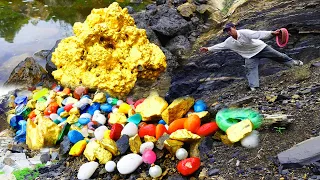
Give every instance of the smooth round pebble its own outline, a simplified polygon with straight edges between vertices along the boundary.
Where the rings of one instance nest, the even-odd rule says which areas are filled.
[[[130,137],[131,137],[137,134],[138,133],[138,129],[137,125],[131,122],[130,122],[126,124],[121,132],[121,135],[125,134],[129,136]]]
[[[157,123],[160,124],[166,125],[166,122],[162,119]]]
[[[95,118],[95,114],[93,120],[97,121],[99,124],[105,124],[106,122],[106,117],[102,114],[97,114]]]
[[[59,114],[53,113],[49,115],[50,119],[53,120],[57,120],[61,121],[63,119],[58,115]]]
[[[84,164],[80,166],[77,176],[77,178],[81,180],[84,179],[89,179],[98,167],[99,165],[99,163],[92,161],[93,162],[89,162]]]
[[[143,161],[141,156],[137,154],[132,153],[124,156],[118,161],[117,166],[117,170],[118,170],[120,174],[129,174],[133,172],[141,165]]]
[[[131,116],[130,116],[127,121],[130,122],[131,122],[137,125],[141,122],[142,118],[143,117],[139,114],[135,114]]]
[[[80,125],[85,125],[89,123],[90,121],[90,119],[88,118],[79,118],[78,121],[78,123],[82,124]]]
[[[188,156],[188,152],[183,148],[179,148],[176,152],[176,154],[175,154],[177,158],[177,159],[182,160],[187,158]]]
[[[122,100],[118,100],[116,105],[120,106],[123,102],[124,103]]]
[[[259,132],[255,130],[254,129],[251,133],[242,139],[241,140],[241,144],[243,147],[250,148],[254,148],[258,147],[259,143]]]
[[[109,161],[105,164],[105,168],[107,172],[113,172],[114,171],[116,167],[116,163],[113,161]]]
[[[84,139],[83,135],[78,131],[74,130],[72,130],[68,132],[68,137],[71,143],[75,143],[74,144],[78,142],[79,141]]]
[[[98,140],[102,140],[104,136],[104,132],[109,129],[105,126],[102,126],[98,127],[96,130],[95,128],[94,134],[96,139]]]
[[[140,150],[141,155],[142,154],[147,150],[152,150],[154,147],[154,143],[150,142],[146,142],[142,144],[141,143]]]
[[[157,158],[155,153],[151,150],[147,150],[143,153],[142,158],[144,162],[145,163],[149,164],[153,164],[156,160],[156,158]]]
[[[92,115],[91,117],[91,114],[87,113],[84,113],[80,115],[80,118],[87,118],[91,119]]]
[[[112,105],[107,103],[103,104],[100,106],[101,111],[108,113],[110,113],[112,110]]]
[[[149,173],[152,178],[157,178],[161,176],[162,174],[162,170],[160,166],[156,165],[153,166],[149,168]]]

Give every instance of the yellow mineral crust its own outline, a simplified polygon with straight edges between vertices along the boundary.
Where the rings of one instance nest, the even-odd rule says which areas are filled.
[[[164,71],[166,67],[166,58],[164,54],[158,46],[149,42],[144,29],[138,29],[135,25],[134,19],[129,15],[126,8],[122,9],[115,1],[107,8],[97,9],[93,9],[91,13],[83,23],[78,22],[74,24],[73,30],[75,35],[62,40],[52,55],[52,62],[57,66],[57,70],[52,73],[55,79],[59,81],[64,86],[74,88],[80,85],[85,86],[91,89],[98,89],[107,91],[111,96],[122,97],[127,95],[134,86],[137,78],[156,79],[160,73]]]

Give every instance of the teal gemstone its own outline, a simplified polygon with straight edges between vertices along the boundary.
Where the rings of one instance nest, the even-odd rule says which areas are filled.
[[[128,122],[131,122],[137,125],[141,122],[142,118],[143,117],[139,114],[135,114],[133,115],[128,118]]]

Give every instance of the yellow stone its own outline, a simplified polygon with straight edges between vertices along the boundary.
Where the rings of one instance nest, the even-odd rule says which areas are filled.
[[[123,113],[117,112],[115,113],[109,113],[110,116],[108,121],[110,125],[111,124],[116,124],[114,123],[125,124],[127,122],[127,118],[125,114]]]
[[[83,153],[88,160],[89,161],[94,161],[96,158],[94,153],[95,149],[96,149],[100,147],[100,143],[99,145],[96,141],[90,141],[87,145],[84,151],[84,153]]]
[[[227,135],[221,135],[220,138],[223,144],[231,146],[234,144],[229,140]]]
[[[80,117],[80,110],[76,107],[74,107],[69,111],[69,115],[76,115],[74,116]]]
[[[110,134],[111,130],[106,130],[104,133],[104,139],[110,139]]]
[[[80,156],[83,152],[86,147],[87,143],[87,141],[85,140],[81,140],[79,141],[75,144],[72,147],[69,152],[69,155],[74,156]]]
[[[66,100],[66,105],[69,104],[73,104],[78,102],[79,100],[72,97],[68,97],[67,102]]]
[[[93,89],[98,89],[103,90],[112,96],[117,97],[122,97],[128,94],[134,86],[138,77],[155,80],[166,67],[166,58],[163,52],[157,45],[150,43],[147,37],[145,29],[138,29],[135,24],[134,19],[131,17],[126,8],[122,9],[116,1],[107,8],[93,9],[91,13],[83,23],[78,22],[74,24],[73,28],[75,36],[68,37],[62,40],[52,55],[52,62],[57,66],[57,70],[52,73],[55,79],[59,81],[64,86],[74,88],[80,85]]]
[[[129,142],[130,150],[134,153],[138,154],[140,151],[140,147],[142,143],[140,138],[138,134],[137,134],[134,136],[129,138]]]
[[[240,140],[253,130],[253,126],[250,120],[243,120],[229,127],[226,131],[227,136],[229,140],[233,143],[238,142]]]
[[[73,114],[72,114],[66,119],[66,123],[67,122],[70,124],[76,123],[78,120],[78,116]]]
[[[56,101],[60,108],[61,106],[62,108],[62,101],[65,99],[59,96],[56,96]]]
[[[167,108],[168,104],[162,97],[160,97],[158,93],[154,91],[152,91],[148,97],[140,104],[135,108],[136,113],[140,113],[143,121],[149,121],[154,119],[152,118],[155,118],[160,117],[162,112]]]
[[[164,145],[167,150],[173,155],[175,155],[176,151],[183,146],[184,143],[180,141],[171,139],[168,139],[164,141]]]
[[[37,101],[36,104],[36,106],[35,106],[37,110],[42,111],[44,111],[45,110],[47,106],[47,102],[45,101]]]
[[[155,137],[147,135],[144,136],[144,141],[147,142],[153,142],[153,143],[157,142],[157,139]]]
[[[183,117],[183,115],[187,113],[189,109],[193,106],[194,102],[194,98],[190,97],[182,97],[175,99],[162,113],[162,118],[168,125],[173,121],[182,117]]]
[[[109,151],[104,149],[103,147],[99,146],[99,147],[95,149],[94,154],[97,159],[98,159],[100,164],[105,164],[109,161],[112,160],[112,155]]]
[[[60,117],[64,118],[69,116],[69,113],[67,111],[63,111],[65,112],[60,113]]]
[[[200,139],[202,137],[198,136],[200,135],[194,134],[191,132],[185,129],[179,129],[174,132],[169,136],[171,139],[178,140],[184,142],[189,142]]]
[[[36,108],[36,103],[37,101],[33,99],[30,99],[27,103],[27,105],[25,105],[29,108],[34,109]]]
[[[119,107],[118,112],[125,113],[123,114],[128,114],[129,110],[132,109],[130,105],[126,103],[122,103]]]
[[[106,102],[106,95],[102,92],[95,94],[93,100],[93,102],[104,103]]]
[[[112,155],[116,156],[120,154],[120,152],[119,152],[115,141],[111,139],[105,139],[101,140],[101,143],[105,149],[112,153]]]
[[[204,111],[200,112],[188,113],[188,117],[194,114],[198,115],[201,120],[201,122],[204,122],[202,120],[208,118],[210,115],[211,114],[207,111]]]

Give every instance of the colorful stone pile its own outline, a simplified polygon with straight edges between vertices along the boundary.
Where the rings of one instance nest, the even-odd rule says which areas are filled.
[[[103,92],[98,92],[89,95],[87,88],[80,86],[73,91],[68,88],[63,88],[58,85],[49,90],[41,87],[31,92],[15,97],[11,97],[12,101],[9,107],[15,108],[8,112],[8,123],[18,130],[16,140],[27,144],[30,149],[37,150],[45,147],[58,145],[66,135],[73,145],[69,152],[70,156],[79,156],[84,155],[90,162],[82,165],[79,170],[78,179],[89,179],[98,166],[96,160],[101,164],[105,164],[106,172],[112,172],[116,169],[120,174],[129,174],[133,172],[143,163],[150,164],[149,174],[154,178],[160,177],[162,173],[161,167],[154,164],[157,159],[155,148],[169,153],[181,161],[177,165],[177,170],[183,175],[187,176],[195,172],[200,166],[200,157],[188,157],[188,151],[183,146],[200,140],[204,136],[212,135],[220,128],[214,121],[204,122],[209,114],[206,110],[207,106],[202,100],[195,101],[192,97],[182,97],[174,100],[170,105],[154,91],[146,98],[135,101],[129,97],[125,101],[114,98]],[[219,116],[219,123],[228,121],[227,137],[233,142],[239,141],[253,130],[253,123],[249,120],[231,122],[226,120],[221,121]],[[122,156],[116,164],[112,159],[116,156]],[[220,127],[226,127],[223,123]]]

